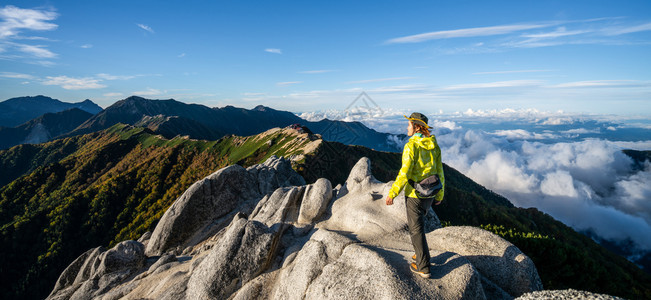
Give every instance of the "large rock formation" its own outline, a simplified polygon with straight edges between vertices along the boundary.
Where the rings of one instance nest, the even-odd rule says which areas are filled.
[[[253,166],[246,169],[238,165],[233,165],[222,169],[195,183],[182,194],[165,213],[159,222],[147,244],[146,255],[159,255],[172,248],[178,253],[187,246],[191,246],[203,240],[226,226],[237,212],[249,214],[255,206],[262,195],[272,192],[279,187],[305,184],[304,179],[291,169],[291,165],[286,159],[273,156],[263,164]]]
[[[494,234],[472,227],[442,227],[432,209],[426,218],[427,237],[430,247],[432,279],[424,279],[410,272],[408,265],[413,249],[408,236],[404,201],[399,196],[393,206],[386,206],[384,200],[392,184],[380,182],[371,175],[370,161],[364,157],[353,168],[346,183],[333,189],[329,181],[323,178],[308,186],[291,168],[289,160],[272,157],[266,163],[247,168],[232,166],[220,170],[191,186],[167,211],[152,234],[145,235],[138,241],[126,241],[107,251],[99,248],[89,250],[72,263],[61,275],[48,299],[142,299],[249,299],[258,298],[291,299],[349,298],[380,299],[511,299],[543,288],[532,261],[514,246]]]

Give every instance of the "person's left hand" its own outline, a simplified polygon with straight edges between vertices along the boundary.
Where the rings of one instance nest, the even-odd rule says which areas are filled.
[[[387,196],[386,201],[386,205],[392,205],[393,203],[393,198],[392,198],[389,196]]]

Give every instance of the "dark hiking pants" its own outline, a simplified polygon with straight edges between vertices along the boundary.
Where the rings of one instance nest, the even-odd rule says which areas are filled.
[[[429,249],[424,230],[424,218],[432,204],[434,198],[428,199],[421,199],[409,197],[406,197],[406,207],[409,230],[411,239],[416,255],[416,265],[418,266],[418,270],[428,273],[430,265],[430,258]]]

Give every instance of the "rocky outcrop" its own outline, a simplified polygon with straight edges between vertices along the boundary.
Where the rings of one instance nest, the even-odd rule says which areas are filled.
[[[311,224],[323,214],[327,208],[333,196],[333,190],[332,185],[329,180],[323,178],[319,179],[312,185],[307,186],[303,200],[300,209],[297,222],[300,224]]]
[[[218,171],[191,186],[167,211],[151,235],[143,235],[140,241],[147,244],[146,251],[140,242],[126,241],[107,251],[97,248],[84,253],[63,272],[49,299],[85,298],[122,299],[154,298],[159,299],[319,299],[324,298],[409,299],[509,299],[543,288],[532,261],[510,243],[487,231],[470,227],[441,227],[434,211],[430,210],[426,219],[427,236],[430,247],[432,279],[424,279],[411,273],[408,266],[413,250],[407,231],[406,208],[400,195],[393,206],[386,206],[384,200],[392,184],[380,182],[372,176],[369,159],[363,158],[354,166],[346,183],[334,189],[328,180],[322,179],[308,185],[292,170],[288,160],[272,157],[266,163],[245,169],[238,166],[231,166]]]
[[[462,255],[471,262],[476,269],[483,275],[484,279],[494,283],[499,290],[495,292],[499,294],[503,291],[512,296],[517,296],[530,291],[542,290],[542,284],[533,261],[512,244],[503,239],[496,239],[492,233],[475,227],[464,226],[460,227],[446,227],[426,234],[430,249],[437,249],[443,251],[450,251]]]
[[[292,186],[300,186],[306,184],[304,179],[293,170],[287,159],[283,158],[279,158],[274,155],[262,164],[255,165],[248,168],[247,171],[256,179],[248,184],[258,184],[258,189],[257,190],[260,195],[265,195],[274,191],[279,187]]]
[[[263,272],[273,257],[276,248],[274,242],[279,238],[279,228],[270,228],[259,222],[248,220],[241,215],[237,215],[222,238],[218,247],[214,248],[193,271],[188,282],[187,299],[226,299],[244,284]]]
[[[139,271],[144,266],[146,258],[144,254],[144,247],[141,243],[134,241],[125,241],[120,243],[111,249],[104,251],[100,248],[92,249],[83,254],[70,265],[61,275],[56,284],[54,289],[48,299],[89,299],[106,293]]]
[[[238,165],[233,165],[219,170],[194,184],[182,194],[165,213],[159,222],[147,243],[146,253],[151,256],[160,255],[170,250],[175,253],[179,253],[187,247],[192,246],[226,226],[236,212],[250,213],[261,196],[271,192],[280,187],[305,184],[304,179],[291,169],[291,165],[286,159],[273,156],[263,164],[253,166],[246,169]]]

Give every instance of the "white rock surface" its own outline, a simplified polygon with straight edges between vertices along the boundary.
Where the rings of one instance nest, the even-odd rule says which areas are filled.
[[[150,237],[142,237],[147,244],[146,258],[143,244],[133,241],[125,242],[108,251],[97,248],[84,253],[63,272],[49,299],[310,299],[508,299],[542,288],[534,265],[517,248],[495,235],[470,227],[454,227],[442,228],[434,212],[430,210],[426,219],[430,249],[432,279],[424,279],[410,272],[408,263],[414,252],[408,236],[404,197],[398,196],[393,206],[386,206],[384,200],[392,184],[379,182],[371,175],[369,159],[363,158],[353,168],[345,184],[333,190],[330,182],[322,178],[309,186],[295,178],[297,174],[288,168],[289,161],[273,157],[264,164],[253,166],[246,170],[238,166],[227,167],[194,184],[167,211]],[[185,248],[191,257],[176,256]]]
[[[125,241],[120,243],[111,249],[104,251],[100,248],[92,249],[82,255],[76,260],[63,272],[48,299],[88,299],[101,296],[108,293],[114,288],[118,286],[130,277],[141,270],[145,263],[144,247],[141,243],[134,241]],[[73,274],[76,274],[74,281],[70,282]]]
[[[515,297],[527,292],[541,290],[542,284],[533,261],[511,243],[488,231],[479,228],[467,226],[451,226],[430,232],[426,236],[430,249],[455,252],[467,258],[480,273],[507,293]]]
[[[301,203],[299,215],[297,220],[299,224],[310,224],[318,220],[318,219],[326,210],[333,196],[333,190],[331,182],[324,178],[320,178],[313,184],[307,186]]]
[[[266,195],[280,187],[305,184],[303,178],[291,169],[291,162],[283,158],[272,156],[263,164],[256,165],[245,169],[237,164],[223,168],[195,183],[182,194],[165,213],[147,242],[146,254],[151,256],[163,254],[176,247],[182,249],[195,245],[221,229],[228,224],[236,212],[250,213],[262,195]]]

